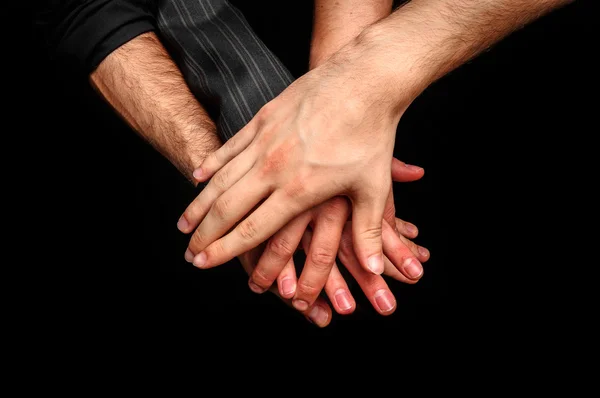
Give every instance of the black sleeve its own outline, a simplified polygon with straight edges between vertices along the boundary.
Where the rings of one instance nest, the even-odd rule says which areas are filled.
[[[85,73],[91,73],[106,56],[119,47],[142,33],[154,30],[155,25],[152,2],[148,0],[49,0],[38,10],[36,24],[38,32],[52,58],[78,68]]]

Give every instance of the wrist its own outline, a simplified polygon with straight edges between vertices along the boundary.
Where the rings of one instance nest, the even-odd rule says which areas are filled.
[[[177,128],[180,138],[179,148],[176,152],[180,154],[179,163],[177,167],[186,178],[195,184],[196,182],[192,175],[193,171],[200,166],[207,156],[221,147],[221,143],[216,133],[216,127],[211,120],[195,123],[182,125]]]

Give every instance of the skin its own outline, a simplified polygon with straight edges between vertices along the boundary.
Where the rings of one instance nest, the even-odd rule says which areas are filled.
[[[195,231],[188,248],[195,256],[193,263],[200,268],[214,267],[264,242],[288,223],[307,210],[338,196],[346,196],[352,203],[352,238],[355,255],[364,270],[377,275],[384,271],[384,247],[382,240],[387,227],[384,215],[391,186],[390,169],[397,125],[408,106],[430,84],[512,32],[553,9],[571,2],[566,0],[499,0],[493,1],[467,0],[413,0],[390,15],[367,27],[358,36],[329,57],[321,64],[299,79],[262,109],[255,117],[233,140],[206,159],[194,175],[202,180],[218,181],[211,190],[204,190],[182,216]]]
[[[351,242],[351,220],[347,220],[350,213],[349,202],[339,195],[295,218],[275,234],[270,240],[249,279],[249,286],[255,293],[263,293],[277,279],[280,294],[286,298],[291,298],[295,308],[302,311],[311,306],[324,288],[338,313],[346,314],[355,310],[354,300],[335,263],[336,254],[348,268],[359,262],[352,251],[341,253],[340,244],[343,230],[346,242]],[[393,2],[377,0],[348,0],[336,2],[317,0],[315,4],[315,14],[309,68],[314,69],[342,47],[353,39],[367,26],[378,21],[391,13]],[[424,247],[411,252],[407,246],[398,245],[401,249],[394,252],[400,265],[397,269],[385,255],[384,262],[386,274],[406,283],[416,283],[423,275],[422,261],[429,260],[429,253]],[[406,182],[423,176],[423,169],[395,162],[392,167],[392,180]],[[317,239],[305,241],[307,257],[300,279],[296,279],[292,255],[306,232]],[[395,299],[382,278],[374,278],[381,287],[370,296],[385,297],[388,303],[395,303]],[[390,226],[396,227],[393,194],[391,190],[386,204],[385,219]],[[393,312],[393,308],[374,305],[375,309],[384,315]],[[406,236],[408,224],[402,223],[405,236],[417,237],[411,234]],[[401,167],[408,167],[413,173],[408,173]],[[389,238],[390,245],[398,243]]]
[[[110,54],[90,76],[91,82],[98,92],[133,129],[173,164],[185,176],[192,182],[196,183],[192,173],[204,160],[208,154],[215,152],[221,145],[216,133],[216,126],[189,90],[180,72],[154,33],[146,33],[135,38]],[[331,308],[323,298],[319,297],[311,307],[301,312],[319,326],[326,326],[331,321]],[[418,232],[415,227],[398,219],[393,221],[399,225],[400,238],[405,246],[416,253],[420,253],[418,247],[406,238],[415,238]],[[337,269],[329,274],[326,291],[330,293],[331,301],[337,304],[335,292],[348,287]],[[245,270],[250,274],[255,268],[262,253],[262,249],[258,248],[241,254],[239,258]],[[423,171],[419,168],[403,167],[400,172],[400,180],[410,181],[420,178]],[[374,287],[358,274],[358,282],[360,286]],[[292,275],[289,266],[280,279],[283,288],[283,277]],[[377,291],[364,290],[366,294],[375,295]],[[337,307],[341,312],[348,311]],[[419,249],[426,252],[424,248]]]

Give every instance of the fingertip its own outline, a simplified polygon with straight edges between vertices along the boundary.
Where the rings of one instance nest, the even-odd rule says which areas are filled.
[[[294,295],[296,291],[296,282],[294,278],[288,277],[281,280],[280,284],[279,291],[282,297],[289,299],[291,299]]]
[[[425,261],[429,260],[430,256],[430,254],[429,250],[421,246],[418,246],[418,252],[421,257],[420,261]]]
[[[206,179],[206,174],[204,170],[201,168],[196,168],[198,169],[194,170],[192,174],[194,178],[198,181],[204,181],[205,177]]]
[[[404,229],[409,236],[409,237],[414,238],[418,236],[418,228],[414,225],[410,223],[406,222],[403,225]]]
[[[192,263],[194,259],[194,255],[193,254],[190,250],[189,247],[184,254],[184,258],[188,263]]]
[[[187,233],[190,224],[189,223],[186,218],[182,215],[179,219],[177,223],[177,226],[178,230],[184,233]]]
[[[207,256],[205,252],[203,251],[195,256],[193,260],[193,265],[199,268],[205,268],[207,265]]]
[[[407,258],[403,264],[403,268],[405,273],[407,277],[413,280],[417,280],[420,279],[423,273],[423,268],[419,261],[415,259],[411,258]]]
[[[328,309],[324,308],[320,305],[314,305],[312,309],[307,313],[307,319],[316,325],[321,328],[326,327],[330,323],[331,315]]]
[[[367,269],[376,275],[380,275],[382,274],[384,270],[383,253],[379,253],[374,255],[373,255],[368,258],[366,263],[367,265]]]
[[[423,168],[418,166],[405,163],[404,162],[404,167],[405,167],[410,171],[416,173],[424,173],[424,169]]]
[[[345,289],[341,288],[335,292],[334,297],[335,302],[336,306],[336,311],[341,314],[348,314],[353,312],[355,308],[355,302],[350,292]]]
[[[254,293],[261,294],[265,292],[265,289],[264,289],[255,283],[250,279],[248,282],[248,283],[250,290],[254,292]]]
[[[386,289],[380,289],[375,293],[374,298],[375,303],[377,307],[378,312],[383,315],[389,315],[395,311],[396,307],[396,299],[390,291]]]

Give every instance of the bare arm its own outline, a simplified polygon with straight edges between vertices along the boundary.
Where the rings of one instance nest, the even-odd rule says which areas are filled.
[[[127,123],[184,174],[190,181],[194,181],[192,171],[199,166],[207,155],[221,146],[214,123],[190,91],[177,67],[154,33],[145,33],[130,41],[113,52],[101,62],[90,78],[93,85]]]
[[[390,16],[365,29],[359,37],[338,53],[339,58],[335,62],[356,61],[361,58],[365,74],[377,89],[384,87],[380,93],[390,94],[390,87],[397,94],[389,97],[401,103],[406,104],[406,94],[415,96],[434,81],[475,56],[514,31],[554,9],[572,2],[572,0],[413,0],[401,7]]]
[[[391,14],[393,0],[341,0],[337,1],[323,0],[315,0],[313,33],[311,45],[310,64],[310,69],[316,67],[361,33],[366,27]]]

